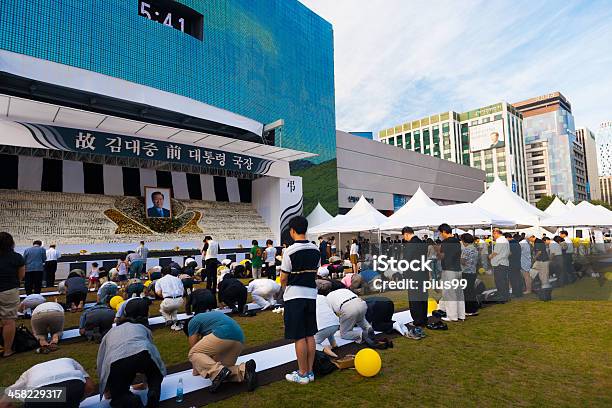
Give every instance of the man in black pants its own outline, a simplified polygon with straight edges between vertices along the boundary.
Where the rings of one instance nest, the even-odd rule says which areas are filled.
[[[410,313],[413,320],[413,327],[409,327],[406,337],[417,340],[426,337],[421,327],[425,327],[427,323],[428,294],[424,287],[424,282],[429,279],[429,269],[420,263],[427,258],[427,245],[414,234],[414,230],[407,226],[402,229],[402,236],[405,241],[402,245],[402,258],[409,262],[418,261],[418,264],[414,263],[417,269],[412,269],[406,272],[405,276],[411,283],[408,290],[409,304]]]
[[[227,273],[219,284],[219,291],[218,296],[219,302],[223,303],[230,308],[235,309],[241,313],[246,313],[245,307],[247,299],[247,289],[241,281],[233,277],[231,273]]]
[[[523,278],[521,272],[521,259],[522,251],[520,243],[520,235],[517,234],[513,235],[509,233],[503,234],[509,242],[510,250],[509,264],[510,270],[509,278],[512,291],[512,297],[519,298],[523,296],[524,284]]]
[[[159,353],[153,342],[152,333],[147,327],[149,300],[142,298],[135,298],[127,302],[122,316],[117,325],[110,330],[103,338],[98,352],[97,363],[97,368],[100,385],[100,391],[110,402],[110,407],[143,407],[140,398],[131,393],[130,388],[137,374],[145,374],[147,383],[133,386],[140,389],[148,388],[146,408],[154,408],[158,406],[160,397],[162,380],[166,373],[166,369]]]
[[[205,245],[202,254],[204,261],[205,265],[206,277],[206,289],[211,290],[215,295],[217,286],[217,276],[218,258],[219,246],[217,242],[213,240],[211,236],[206,236],[204,241]]]
[[[215,297],[210,290],[206,289],[196,289],[188,296],[187,301],[185,308],[186,314],[190,315],[193,313],[197,314],[212,310],[217,308],[217,302]]]

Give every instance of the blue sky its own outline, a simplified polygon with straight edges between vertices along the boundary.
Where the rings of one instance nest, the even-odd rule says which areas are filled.
[[[427,115],[448,110],[465,111],[504,100],[511,103],[555,91],[563,93],[570,101],[577,126],[586,126],[595,131],[601,122],[612,119],[612,0],[595,1],[500,1],[328,0],[300,0],[306,5],[334,25],[337,128],[348,131],[377,130]]]

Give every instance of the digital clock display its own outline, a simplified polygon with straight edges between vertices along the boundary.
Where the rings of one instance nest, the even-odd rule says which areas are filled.
[[[184,5],[172,0],[138,0],[138,13],[139,15],[167,26],[172,27],[196,38],[202,41],[203,35],[203,15]]]

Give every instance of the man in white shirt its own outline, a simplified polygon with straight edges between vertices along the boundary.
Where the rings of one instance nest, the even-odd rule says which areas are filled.
[[[490,262],[493,269],[495,283],[497,291],[497,299],[502,302],[505,302],[509,300],[509,278],[510,270],[509,266],[510,246],[508,241],[504,236],[501,230],[497,228],[493,230],[493,237],[495,240],[495,244],[493,248],[493,252],[489,255]]]
[[[267,278],[253,279],[248,285],[247,290],[252,296],[254,302],[263,310],[265,310],[270,307],[276,305],[276,298],[281,290],[281,286],[274,281]]]
[[[204,242],[206,243],[202,252],[202,256],[204,260],[205,269],[206,273],[206,289],[210,289],[214,295],[216,293],[217,283],[217,269],[219,248],[219,244],[210,236],[206,236]]]
[[[350,260],[353,272],[354,273],[358,273],[358,263],[359,253],[358,255],[359,247],[356,239],[353,239],[351,244],[349,254],[350,252]]]
[[[167,326],[171,326],[172,330],[180,331],[183,327],[181,323],[179,323],[177,318],[178,310],[183,304],[183,297],[184,289],[182,281],[177,277],[170,274],[170,268],[162,268],[162,278],[156,281],[155,287],[155,291],[157,295],[163,298],[163,299],[160,305],[160,312],[164,318]]]
[[[44,387],[56,389],[59,388],[65,388],[65,395],[66,399],[62,406],[70,407],[74,407],[78,406],[85,396],[91,394],[95,389],[94,384],[89,375],[78,362],[70,358],[59,358],[52,360],[40,363],[33,366],[24,372],[15,383],[6,389],[0,401],[0,407],[8,400],[6,396],[12,391],[16,391],[26,389],[38,389]]]
[[[61,255],[56,249],[56,245],[52,243],[46,251],[46,260],[44,266],[44,270],[46,286],[47,288],[54,287],[55,283],[55,276],[57,269],[57,263],[58,259]]]
[[[365,317],[367,310],[367,303],[360,298],[351,291],[347,289],[338,289],[331,292],[327,295],[327,301],[334,312],[339,317],[340,331],[340,337],[347,340],[352,340],[360,343],[364,341],[366,337],[373,335],[373,331],[372,327]],[[363,330],[361,332],[355,331],[353,327],[358,326]]]

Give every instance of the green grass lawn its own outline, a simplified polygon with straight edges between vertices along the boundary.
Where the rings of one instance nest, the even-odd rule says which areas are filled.
[[[259,388],[255,393],[242,394],[216,404],[221,407],[318,406],[360,407],[413,405],[422,406],[612,406],[612,341],[610,316],[612,312],[611,282],[589,278],[553,292],[554,301],[545,303],[531,297],[485,308],[478,317],[468,318],[466,322],[451,323],[448,331],[429,332],[426,339],[419,341],[397,338],[393,349],[382,351],[383,368],[378,376],[368,379],[360,377],[354,370],[336,372],[307,386],[294,385],[283,381]],[[22,372],[38,362],[64,356],[76,358],[96,380],[95,360],[98,346],[92,343],[63,344],[58,351],[48,356],[26,353],[0,360],[0,387],[12,384]],[[272,313],[263,313],[251,318],[237,318],[245,333],[248,348],[283,338],[283,316]],[[165,364],[170,365],[186,361],[187,339],[183,334],[164,329],[157,329],[152,332]],[[386,292],[398,309],[407,307],[406,292]],[[577,293],[594,300],[576,301]],[[151,313],[156,314],[158,309],[152,308]]]

